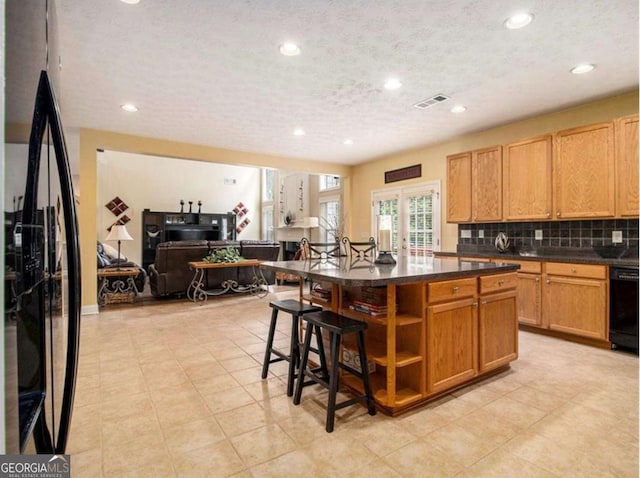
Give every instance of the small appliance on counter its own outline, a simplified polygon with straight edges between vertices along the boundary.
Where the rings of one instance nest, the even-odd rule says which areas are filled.
[[[504,232],[500,232],[496,237],[494,243],[497,250],[501,253],[503,253],[509,251],[511,245],[508,237]]]

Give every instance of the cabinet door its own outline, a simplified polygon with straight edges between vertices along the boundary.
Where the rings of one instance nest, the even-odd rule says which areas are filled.
[[[632,216],[637,217],[639,213],[639,183],[638,178],[639,174],[638,165],[639,161],[638,148],[638,115],[619,119],[616,123],[616,160],[617,194],[616,215],[620,217]]]
[[[160,212],[152,212],[145,209],[142,214],[142,267],[146,270],[150,264],[154,263],[155,259],[155,252],[158,244],[165,241],[165,236],[164,227],[165,223],[164,218],[164,213]]]
[[[614,133],[612,121],[559,132],[554,135],[555,148],[554,165],[554,186],[555,210],[557,219],[608,217],[614,216]]]
[[[479,320],[479,366],[481,372],[505,365],[518,357],[518,335],[516,290],[512,291],[488,295],[480,297]]]
[[[472,154],[472,202],[473,220],[478,222],[487,221],[500,221],[502,218],[502,150],[501,146],[475,151]]]
[[[504,185],[503,204],[505,220],[543,220],[551,218],[552,204],[552,147],[551,134],[504,146],[503,158],[503,181]]]
[[[477,373],[478,350],[477,307],[477,299],[471,298],[427,307],[427,373],[428,393],[442,391],[474,377]]]
[[[544,286],[544,321],[550,329],[597,339],[606,339],[608,334],[607,319],[607,280],[575,278],[562,276],[547,276]]]
[[[460,222],[470,222],[472,217],[471,212],[471,189],[472,185],[471,174],[471,153],[464,153],[447,157],[447,222],[457,223]]]
[[[517,291],[518,297],[518,319],[520,323],[536,326],[542,326],[541,307],[541,278],[540,274],[517,273],[518,281]]]

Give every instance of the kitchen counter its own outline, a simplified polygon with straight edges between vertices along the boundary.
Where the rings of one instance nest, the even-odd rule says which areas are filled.
[[[518,265],[508,264],[486,263],[455,263],[451,261],[430,257],[420,257],[398,258],[395,265],[377,264],[361,260],[352,261],[345,257],[322,260],[283,261],[263,262],[260,266],[267,269],[296,275],[316,281],[327,281],[345,286],[372,287],[404,283],[453,279],[489,274],[513,272],[518,269]]]
[[[362,260],[350,260],[344,257],[319,260],[263,262],[260,267],[309,279],[307,284],[300,282],[300,299],[320,305],[324,308],[368,324],[365,339],[373,393],[377,408],[392,416],[408,411],[455,389],[503,370],[518,356],[518,333],[516,288],[519,265],[455,261],[430,257],[399,259],[396,265],[378,265]],[[340,382],[362,393],[362,382],[345,373]],[[348,341],[342,344],[345,349],[354,349],[356,344]]]
[[[472,246],[459,246],[457,251],[453,252],[442,251],[434,252],[435,257],[484,257],[494,259],[533,261],[566,262],[600,265],[629,266],[639,266],[638,252],[632,253],[629,257],[619,258],[605,258],[601,257],[594,251],[590,249],[566,248],[541,248],[534,251],[523,251],[522,253],[510,252],[500,253],[494,247]]]

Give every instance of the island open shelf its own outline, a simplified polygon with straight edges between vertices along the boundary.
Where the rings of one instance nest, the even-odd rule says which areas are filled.
[[[457,262],[428,258],[414,258],[398,259],[397,264],[350,268],[347,257],[332,262],[301,261],[264,262],[262,268],[298,275],[312,283],[321,283],[324,297],[319,298],[306,292],[304,281],[300,282],[300,297],[348,317],[367,322],[368,326],[365,337],[372,386],[377,407],[392,416],[403,413],[448,392],[501,370],[518,357],[516,289],[514,277],[518,266],[511,264]],[[341,383],[362,393],[361,380],[344,373]],[[499,274],[498,288],[481,287],[488,282],[486,277]],[[355,344],[347,340],[342,349],[355,350]]]

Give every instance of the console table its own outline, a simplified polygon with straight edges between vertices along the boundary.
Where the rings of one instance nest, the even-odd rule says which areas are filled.
[[[141,272],[136,268],[121,268],[119,269],[99,269],[97,273],[98,279],[101,280],[98,296],[99,305],[103,305],[127,302],[132,303],[137,295],[138,291],[133,278]]]
[[[208,296],[218,296],[224,294],[229,291],[244,293],[248,292],[259,297],[265,297],[268,293],[268,284],[260,268],[261,261],[256,259],[247,259],[233,263],[212,263],[199,261],[197,262],[189,262],[189,267],[194,270],[194,276],[186,292],[188,298],[194,302],[207,300]],[[253,267],[253,281],[249,284],[239,284],[237,280],[230,279],[223,281],[220,289],[211,290],[207,290],[205,284],[205,274],[208,269],[238,268],[239,267]]]

